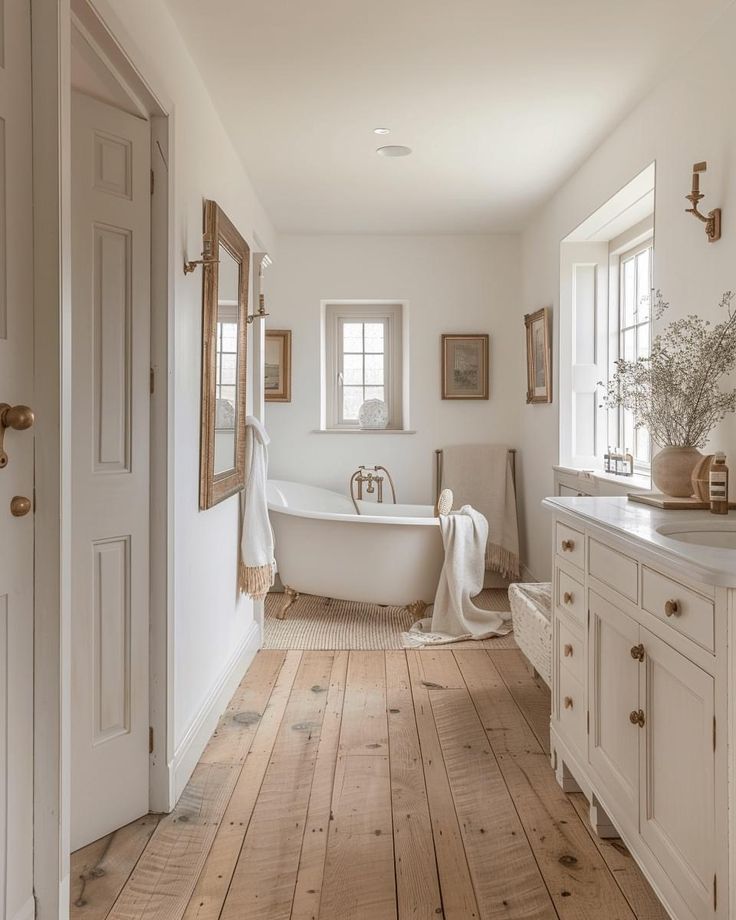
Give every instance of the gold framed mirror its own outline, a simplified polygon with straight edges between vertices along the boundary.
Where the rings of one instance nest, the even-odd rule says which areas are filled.
[[[245,480],[245,443],[247,327],[250,249],[234,225],[215,201],[206,200],[204,210],[204,233],[201,424],[200,455],[200,509],[205,510],[243,489]]]

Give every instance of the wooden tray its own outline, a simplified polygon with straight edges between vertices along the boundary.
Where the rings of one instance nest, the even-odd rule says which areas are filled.
[[[660,493],[650,492],[642,493],[628,493],[628,500],[666,510],[710,510],[710,503],[693,497],[687,498],[680,498],[668,496]],[[736,508],[736,503],[729,501],[729,508],[732,509]]]

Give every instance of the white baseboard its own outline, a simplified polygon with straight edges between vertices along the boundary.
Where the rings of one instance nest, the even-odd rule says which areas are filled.
[[[203,752],[221,716],[262,644],[260,624],[253,620],[239,647],[228,663],[218,680],[211,690],[175,752],[169,768],[171,797],[171,808],[173,809]]]
[[[9,920],[34,920],[35,916],[35,897],[32,895],[23,905],[20,909],[9,918]],[[69,902],[61,902],[65,904]]]

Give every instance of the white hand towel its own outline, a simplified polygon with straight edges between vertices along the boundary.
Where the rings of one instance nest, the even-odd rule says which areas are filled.
[[[266,488],[267,484],[268,455],[267,446],[270,439],[263,425],[254,416],[247,416],[246,421],[246,456],[249,460],[246,485],[244,496],[240,562],[239,569],[239,590],[255,599],[262,599],[273,584],[276,568],[274,553],[274,539],[268,513]]]
[[[510,615],[477,607],[471,599],[482,591],[485,568],[485,550],[488,534],[488,523],[484,516],[467,504],[459,510],[439,517],[445,555],[445,559],[435,598],[432,617],[419,621],[403,637],[405,646],[412,647],[505,635],[511,632]]]

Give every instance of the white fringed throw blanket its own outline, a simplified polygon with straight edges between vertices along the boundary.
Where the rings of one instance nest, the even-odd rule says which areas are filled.
[[[495,611],[489,611],[476,606],[471,599],[482,591],[485,571],[485,550],[489,526],[483,515],[466,504],[458,511],[439,516],[445,559],[435,598],[432,617],[417,622],[403,637],[406,647],[440,644],[470,639],[479,640],[511,633],[510,612],[507,616]]]
[[[246,457],[249,461],[243,505],[243,515],[239,575],[239,590],[255,599],[262,599],[273,584],[276,570],[273,534],[269,519],[266,494],[268,459],[267,446],[270,439],[263,425],[254,416],[247,416],[246,421]]]
[[[470,505],[484,515],[489,524],[489,536],[485,553],[485,568],[498,572],[507,579],[519,579],[519,542],[515,491],[508,446],[503,445],[472,444],[447,447],[443,450],[442,486],[453,490],[456,506]]]

